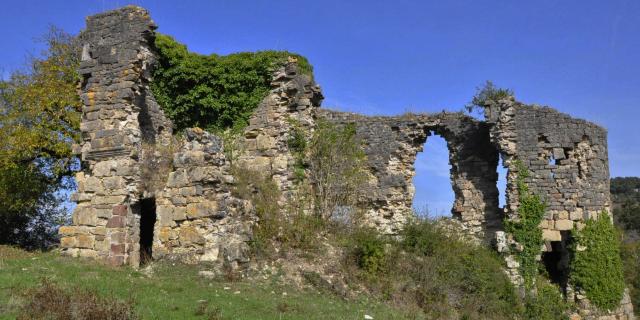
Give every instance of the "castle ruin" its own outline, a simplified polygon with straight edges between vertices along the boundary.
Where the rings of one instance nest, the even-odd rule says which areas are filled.
[[[81,127],[83,142],[75,148],[82,161],[82,170],[76,174],[77,192],[71,197],[77,204],[71,226],[60,227],[62,251],[67,255],[95,258],[113,265],[138,265],[146,259],[175,259],[190,263],[205,262],[225,264],[238,268],[249,263],[252,228],[257,220],[251,202],[235,197],[231,191],[234,178],[221,138],[196,128],[188,129],[182,138],[172,137],[172,124],[155,101],[149,87],[155,59],[154,38],[155,24],[144,9],[131,6],[88,17],[86,30],[82,33],[81,96],[84,104]],[[354,123],[357,136],[364,142],[371,179],[361,202],[366,210],[365,218],[381,232],[393,234],[412,216],[414,162],[426,141],[433,134],[442,136],[448,142],[451,182],[455,195],[452,215],[469,235],[500,250],[509,240],[504,233],[502,220],[517,217],[518,197],[515,182],[518,172],[515,162],[520,161],[531,171],[527,183],[534,192],[545,196],[548,206],[541,228],[546,244],[542,258],[551,259],[552,268],[561,268],[570,230],[610,209],[607,131],[592,123],[574,118],[547,107],[525,105],[509,97],[488,105],[484,122],[461,113],[409,114],[398,116],[369,116],[321,109],[322,93],[310,76],[298,73],[296,62],[291,62],[274,71],[271,91],[256,109],[241,139],[242,151],[234,160],[270,175],[284,194],[294,189],[294,157],[286,142],[293,126],[287,119],[292,118],[305,127],[313,129],[319,119],[339,124]],[[506,207],[498,205],[497,168],[500,157],[507,171]],[[633,313],[627,294],[619,308],[602,319],[631,319]],[[155,182],[145,173],[150,163],[166,169],[164,180]],[[507,254],[507,269],[515,284],[522,284],[514,259]],[[553,270],[560,275],[567,270]]]

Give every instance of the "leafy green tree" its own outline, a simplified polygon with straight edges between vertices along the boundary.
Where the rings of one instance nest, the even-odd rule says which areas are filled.
[[[60,207],[61,200],[59,194],[61,190],[72,185],[73,181],[69,178],[78,162],[72,155],[71,144],[80,138],[79,130],[81,103],[77,91],[79,77],[76,71],[79,61],[79,46],[76,38],[56,28],[52,27],[44,38],[47,48],[41,57],[34,57],[30,59],[26,70],[13,72],[10,78],[0,83],[0,243],[16,244],[31,247],[41,246],[53,240],[54,228],[52,228],[65,213]]]

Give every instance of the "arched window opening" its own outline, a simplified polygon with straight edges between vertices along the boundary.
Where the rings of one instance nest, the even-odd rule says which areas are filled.
[[[420,216],[433,218],[440,217],[451,217],[452,208],[455,197],[451,182],[450,172],[451,168],[449,160],[449,152],[446,141],[440,136],[432,133],[427,139],[423,151],[417,154],[415,165],[415,174],[413,181],[415,192],[412,204],[415,212]]]

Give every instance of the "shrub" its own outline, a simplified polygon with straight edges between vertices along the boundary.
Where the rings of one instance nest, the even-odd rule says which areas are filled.
[[[574,229],[572,235],[575,240],[574,257],[571,263],[571,279],[577,288],[584,290],[587,297],[595,306],[602,310],[612,310],[618,307],[623,295],[625,286],[619,243],[619,236],[607,212],[603,211],[597,219],[591,219],[587,221],[585,227],[581,230]]]
[[[352,253],[357,265],[371,275],[374,275],[386,270],[387,260],[385,253],[385,248],[386,242],[378,233],[375,229],[367,228],[360,228],[351,235],[352,239]]]
[[[433,221],[426,220],[408,224],[398,238],[382,238],[371,230],[361,229],[353,233],[350,240],[346,244],[355,255],[355,259],[346,259],[347,264],[351,262],[362,272],[351,277],[351,281],[358,281],[370,290],[406,308],[419,307],[428,318],[439,319],[459,318],[464,319],[512,319],[514,314],[521,314],[520,305],[512,285],[502,269],[502,259],[489,249],[464,242],[457,238],[446,236]],[[344,266],[349,270],[349,265]]]
[[[504,221],[505,229],[507,232],[513,235],[515,241],[519,243],[522,247],[521,251],[517,252],[517,257],[520,263],[520,272],[525,284],[525,288],[532,288],[534,280],[538,274],[538,269],[539,265],[537,258],[540,253],[541,247],[543,243],[542,231],[539,226],[544,216],[546,206],[538,195],[531,194],[525,181],[529,174],[528,170],[521,161],[515,162],[518,172],[517,185],[519,201],[518,214],[518,219],[514,220],[508,219]]]
[[[497,101],[504,98],[515,95],[512,89],[505,89],[499,88],[494,85],[492,81],[486,81],[484,85],[477,88],[476,94],[473,96],[472,101],[465,105],[465,109],[469,112],[473,111],[476,108],[482,108],[486,107],[489,101]]]
[[[41,282],[40,286],[27,291],[25,297],[27,302],[21,309],[17,319],[38,319],[61,320],[123,320],[138,319],[132,301],[124,302],[110,298],[101,297],[96,292],[77,288],[66,290],[46,279]]]
[[[528,320],[546,320],[569,319],[566,313],[569,307],[565,301],[558,287],[555,285],[548,283],[546,279],[539,277],[536,282],[536,295],[526,295],[524,318]]]
[[[311,74],[312,69],[306,58],[286,51],[266,51],[237,53],[225,56],[196,54],[188,51],[186,46],[179,43],[168,35],[157,34],[155,44],[158,54],[158,62],[154,70],[151,88],[157,101],[179,130],[191,127],[199,127],[212,131],[222,131],[228,127],[238,131],[245,126],[252,113],[269,92],[273,71],[280,65],[284,65],[289,57],[295,57],[302,73]]]
[[[233,175],[236,180],[233,190],[234,196],[252,201],[259,221],[254,229],[254,248],[258,254],[268,256],[272,254],[272,242],[277,242],[279,247],[286,248],[297,248],[309,250],[318,248],[317,236],[324,228],[325,221],[314,215],[307,214],[290,203],[281,205],[281,194],[274,180],[270,176],[245,168],[233,167]]]

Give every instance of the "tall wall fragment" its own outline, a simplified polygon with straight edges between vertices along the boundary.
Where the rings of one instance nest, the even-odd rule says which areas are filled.
[[[571,230],[583,228],[586,220],[599,218],[604,210],[611,216],[610,206],[609,171],[607,148],[607,133],[605,129],[587,121],[570,117],[551,108],[523,104],[510,97],[502,100],[491,102],[485,110],[485,116],[491,127],[491,139],[497,145],[507,170],[507,183],[506,204],[504,209],[506,218],[512,220],[518,219],[518,194],[516,182],[518,174],[517,161],[521,162],[530,172],[526,182],[532,192],[540,196],[547,206],[544,219],[540,225],[545,242],[543,250],[543,263],[546,254],[554,252],[562,257],[554,262],[562,273],[561,277],[568,278],[570,256]],[[633,312],[628,293],[625,293],[619,309],[601,313],[588,303],[583,292],[575,292],[569,283],[559,283],[565,287],[567,299],[576,302],[587,319],[632,319]],[[518,284],[523,284],[514,257],[506,251],[508,270],[513,281]],[[501,248],[508,248],[513,239],[502,239],[508,243]]]
[[[367,209],[367,218],[371,220],[378,229],[386,233],[396,234],[413,214],[412,203],[415,191],[412,180],[415,174],[415,162],[417,153],[422,151],[428,136],[435,134],[442,136],[447,142],[451,167],[451,180],[455,198],[452,211],[453,216],[461,221],[468,233],[488,241],[492,238],[492,233],[500,227],[502,218],[498,206],[497,174],[498,152],[489,140],[489,126],[460,113],[449,113],[408,115],[395,117],[369,117],[356,114],[322,110],[319,116],[337,124],[352,123],[356,125],[357,136],[363,141],[372,178],[367,189],[361,194],[361,205]]]

